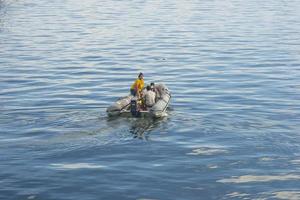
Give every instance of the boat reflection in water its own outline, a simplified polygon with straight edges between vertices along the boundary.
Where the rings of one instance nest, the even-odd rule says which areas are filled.
[[[148,140],[149,138],[149,134],[159,126],[162,120],[158,119],[148,118],[142,118],[132,121],[131,126],[129,130],[132,135],[133,133],[134,138],[140,138],[138,139]]]
[[[134,137],[132,138],[136,138],[144,140],[149,140],[149,137],[152,132],[162,128],[162,125],[169,119],[166,117],[162,118],[142,117],[135,118],[131,117],[107,117],[107,125],[111,128],[109,129],[114,129],[116,134],[121,135],[120,137],[128,137],[129,132]]]

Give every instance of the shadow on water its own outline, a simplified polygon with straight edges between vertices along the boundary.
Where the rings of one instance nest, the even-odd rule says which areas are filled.
[[[162,120],[150,118],[139,118],[131,123],[130,132],[132,135],[133,133],[134,138],[138,138],[140,139],[147,140],[149,139],[149,135],[151,132],[153,130],[158,127],[160,123]]]
[[[160,118],[158,119],[146,117],[137,118],[125,117],[107,117],[107,121],[108,125],[117,128],[115,129],[119,129],[118,125],[122,126],[122,124],[129,128],[128,129],[126,128],[131,135],[132,133],[133,138],[136,138],[148,141],[151,133],[155,130],[157,130],[160,126],[165,120],[167,118]]]

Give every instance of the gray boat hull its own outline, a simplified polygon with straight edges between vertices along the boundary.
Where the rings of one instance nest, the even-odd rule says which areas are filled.
[[[121,98],[107,108],[106,113],[111,117],[118,116],[133,117],[131,116],[138,117],[150,117],[159,118],[165,116],[166,116],[166,112],[167,108],[169,105],[171,97],[171,94],[167,87],[163,84],[156,84],[155,87],[157,99],[155,104],[150,108],[146,110],[140,109],[136,115],[133,115],[130,110],[130,103],[134,96],[130,95]]]

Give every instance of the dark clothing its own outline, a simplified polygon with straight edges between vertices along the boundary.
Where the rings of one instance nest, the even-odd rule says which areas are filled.
[[[130,94],[134,96],[136,96],[136,90],[134,89],[130,89]]]

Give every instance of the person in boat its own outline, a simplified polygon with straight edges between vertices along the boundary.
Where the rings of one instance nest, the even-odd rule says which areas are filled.
[[[154,91],[151,90],[151,86],[148,85],[146,88],[146,91],[143,97],[145,106],[147,107],[145,108],[151,108],[155,103],[155,96],[156,96]]]
[[[138,77],[135,81],[131,86],[130,91],[131,95],[139,97],[141,96],[141,93],[144,87],[144,77],[143,73],[139,73]]]
[[[156,103],[159,98],[159,93],[157,89],[155,88],[155,84],[156,83],[152,82],[150,84],[151,89],[155,94],[155,101]]]
[[[152,91],[155,92],[156,88],[155,90],[155,83],[153,82],[151,82],[150,85]]]

